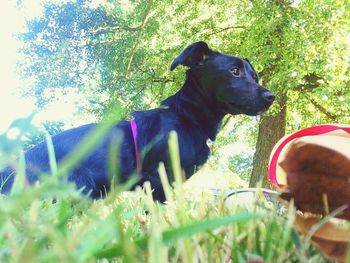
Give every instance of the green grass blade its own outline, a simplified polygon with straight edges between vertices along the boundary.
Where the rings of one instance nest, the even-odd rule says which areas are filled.
[[[18,169],[16,174],[14,178],[14,181],[13,186],[11,190],[11,195],[17,194],[23,192],[26,182],[26,167],[24,151],[23,153],[21,150],[19,158]]]
[[[291,238],[295,247],[298,251],[301,251],[302,247],[302,243],[300,239],[300,237],[296,230],[292,229],[291,236]]]
[[[168,139],[170,158],[171,160],[172,170],[174,174],[174,178],[176,183],[179,185],[182,183],[182,173],[181,168],[180,155],[178,141],[178,137],[176,132],[175,131],[171,131],[169,135],[169,141]]]
[[[113,135],[111,142],[109,146],[108,161],[108,172],[111,184],[111,190],[115,190],[113,189],[119,184],[120,180],[119,167],[120,169],[120,157],[119,159],[120,153],[120,148],[122,140],[123,135],[121,132],[117,132],[117,133]]]
[[[255,252],[259,255],[263,254],[262,253],[261,231],[259,227],[257,227],[255,231],[255,250],[256,250]]]
[[[57,171],[58,171],[56,158],[53,143],[51,137],[49,134],[45,134],[47,146],[48,153],[49,159],[49,163],[52,175],[57,176]]]
[[[67,174],[90,153],[93,151],[97,144],[101,142],[106,134],[112,129],[119,119],[121,110],[117,110],[117,114],[112,114],[103,121],[98,125],[96,127],[92,132],[82,139],[78,146],[73,149],[63,160],[59,165],[58,170],[58,176],[62,176]]]
[[[317,231],[320,228],[327,222],[331,220],[331,219],[340,214],[346,209],[348,208],[348,205],[342,205],[329,214],[323,217],[317,224],[313,225],[308,233],[305,238],[305,242],[309,243],[312,237]]]
[[[282,233],[281,242],[278,249],[285,250],[287,249],[288,242],[290,241],[291,233],[295,219],[295,213],[294,202],[290,202],[289,208],[288,210],[287,219],[284,224],[284,230]]]
[[[268,226],[268,227],[265,244],[263,255],[263,258],[268,262],[270,262],[272,258],[274,253],[273,248],[274,250],[274,241],[278,239],[276,237],[275,239],[276,231],[276,230],[278,227],[275,222],[271,222]]]
[[[236,223],[244,222],[255,219],[261,218],[261,216],[257,214],[247,213],[243,213],[239,214],[221,217],[210,219],[200,222],[196,222],[188,225],[182,226],[172,230],[163,233],[163,241],[168,244],[171,244],[176,241],[180,239],[185,238],[198,233],[213,230],[220,227]]]
[[[159,162],[158,173],[159,175],[161,180],[162,186],[163,187],[166,199],[168,202],[172,202],[174,200],[172,200],[170,184],[167,176],[165,166],[163,162],[161,162],[160,164]]]
[[[246,222],[250,220],[255,220],[263,217],[262,215],[254,213],[249,213],[248,212],[239,214],[226,216],[215,218],[193,223],[169,230],[162,232],[162,239],[166,245],[170,245],[177,241],[191,236],[199,233],[214,230],[220,227],[226,226],[232,224]],[[111,258],[121,256],[123,252],[122,244],[118,243],[118,244],[108,247],[94,253],[95,259],[107,258]],[[147,245],[148,237],[144,237],[139,239],[134,242],[139,248],[144,249]]]

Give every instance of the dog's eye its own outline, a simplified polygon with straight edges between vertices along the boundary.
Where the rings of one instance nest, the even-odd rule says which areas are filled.
[[[234,67],[230,69],[230,71],[233,75],[237,77],[241,75],[240,69],[238,67]]]

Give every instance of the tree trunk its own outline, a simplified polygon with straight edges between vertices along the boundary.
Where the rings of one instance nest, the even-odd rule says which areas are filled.
[[[262,182],[261,187],[268,188],[272,188],[267,175],[269,159],[272,150],[275,145],[279,139],[283,137],[285,133],[286,119],[286,111],[287,97],[286,93],[280,93],[277,97],[275,103],[278,103],[280,111],[275,115],[263,115],[260,120],[258,137],[256,147],[256,151],[254,155],[253,162],[253,167],[250,179],[249,186],[254,188],[261,180]]]

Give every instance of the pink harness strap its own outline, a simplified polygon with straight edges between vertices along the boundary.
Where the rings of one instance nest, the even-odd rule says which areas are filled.
[[[279,187],[283,187],[284,186],[278,183],[276,174],[277,162],[279,156],[284,146],[285,146],[292,140],[300,137],[307,136],[313,136],[322,134],[330,132],[336,130],[340,129],[346,131],[344,132],[350,133],[350,129],[349,127],[345,127],[333,125],[318,125],[320,126],[309,127],[311,128],[306,128],[292,134],[283,141],[278,147],[272,157],[269,167],[268,175],[269,175],[270,182]]]
[[[142,167],[141,162],[137,145],[137,124],[134,118],[130,122],[131,129],[132,131],[134,147],[135,151],[136,165],[136,170],[139,177],[142,177]]]

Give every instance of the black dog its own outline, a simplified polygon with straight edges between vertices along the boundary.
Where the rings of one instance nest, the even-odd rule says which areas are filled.
[[[196,42],[185,49],[172,63],[171,70],[175,69],[179,64],[189,67],[184,85],[177,93],[162,102],[162,107],[153,110],[133,112],[134,121],[132,125],[129,121],[119,121],[95,150],[78,165],[68,176],[68,180],[74,182],[79,190],[84,187],[83,193],[88,194],[93,198],[100,198],[110,189],[111,183],[108,174],[108,156],[109,146],[116,132],[123,132],[123,139],[120,150],[120,169],[121,181],[126,181],[134,172],[138,165],[141,175],[138,185],[142,185],[146,181],[150,181],[155,199],[161,201],[165,200],[164,194],[157,170],[160,162],[164,162],[168,173],[171,174],[167,140],[170,131],[176,131],[178,136],[181,164],[187,178],[193,174],[197,168],[205,163],[210,153],[207,143],[208,139],[214,141],[223,117],[227,114],[236,114],[257,115],[267,110],[276,97],[269,91],[258,83],[258,76],[248,60],[224,54],[211,50],[205,42]],[[60,162],[73,148],[77,146],[80,140],[94,128],[97,124],[89,124],[80,127],[68,130],[57,135],[52,138],[57,161]],[[49,173],[50,169],[46,143],[44,142],[25,152],[27,181],[31,184],[38,180],[38,171]],[[2,192],[6,193],[11,189],[14,179],[14,174],[11,168],[7,168],[0,175],[2,183]],[[152,140],[154,143],[149,151],[145,154],[141,165],[138,159],[138,151],[149,145]],[[134,143],[135,136],[137,131],[138,137]]]

